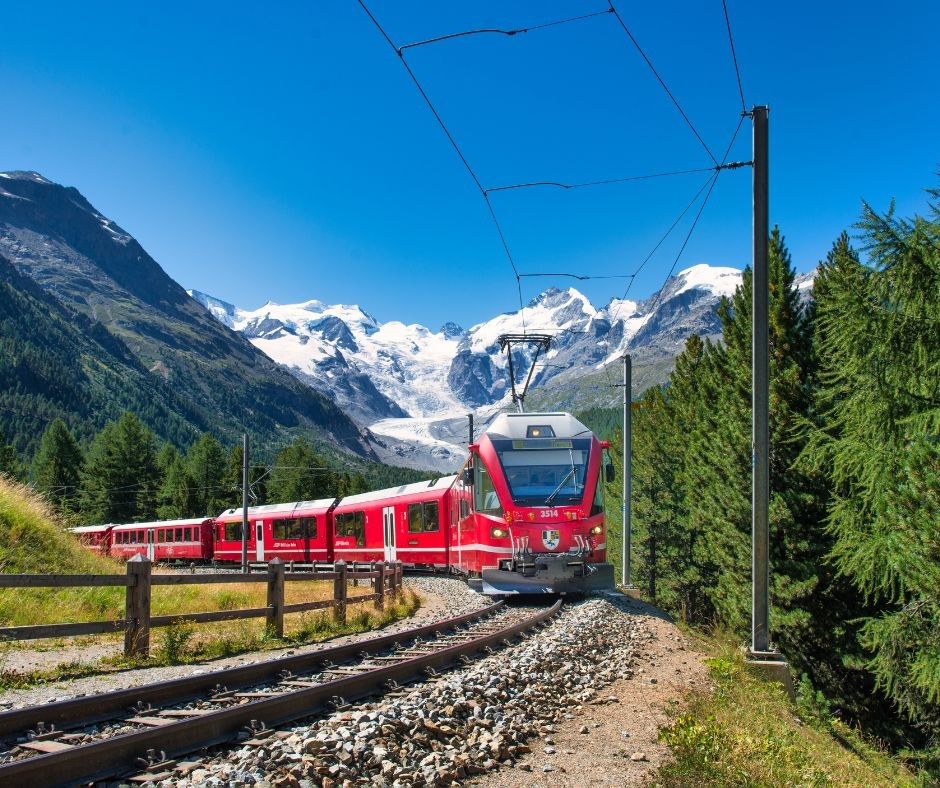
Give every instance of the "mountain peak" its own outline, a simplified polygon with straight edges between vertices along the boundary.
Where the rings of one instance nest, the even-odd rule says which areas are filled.
[[[10,180],[16,180],[29,181],[46,184],[54,184],[49,180],[36,171],[28,171],[14,170],[12,171],[0,172],[0,178],[4,178]]]
[[[703,263],[694,265],[681,271],[674,277],[678,286],[673,295],[677,295],[686,291],[694,289],[703,290],[719,296],[731,296],[741,281],[741,270],[732,267],[714,266]]]

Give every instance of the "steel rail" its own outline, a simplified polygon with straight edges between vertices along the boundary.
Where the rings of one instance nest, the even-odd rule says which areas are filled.
[[[226,741],[249,726],[257,730],[259,722],[268,728],[312,715],[326,708],[338,698],[345,700],[362,698],[386,687],[411,680],[454,663],[459,659],[499,645],[554,616],[562,606],[560,599],[552,606],[524,620],[466,642],[369,670],[361,674],[338,679],[316,686],[276,695],[190,718],[14,762],[0,766],[0,784],[63,786],[82,784],[128,772],[150,749],[172,758]],[[441,623],[430,626],[432,630],[441,628]]]
[[[400,643],[440,631],[449,630],[492,615],[502,606],[500,602],[470,613],[370,639],[330,647],[318,650],[156,683],[145,686],[127,688],[93,696],[54,702],[0,713],[0,739],[7,739],[13,734],[21,734],[41,724],[64,728],[96,723],[124,716],[130,707],[157,703],[165,705],[187,702],[220,685],[230,689],[239,689],[272,680],[285,671],[304,672],[329,662],[338,663],[365,653],[380,652]]]

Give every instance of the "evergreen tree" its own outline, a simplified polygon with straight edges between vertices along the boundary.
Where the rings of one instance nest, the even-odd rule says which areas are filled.
[[[226,459],[223,448],[217,439],[209,433],[204,433],[189,449],[186,459],[186,469],[199,494],[198,515],[217,515],[226,508],[229,495],[224,483],[226,467]]]
[[[877,683],[910,719],[932,737],[934,748],[940,748],[940,452],[940,215],[934,203],[929,218],[897,219],[891,209],[882,216],[866,205],[860,227],[873,267],[863,267],[844,237],[835,247],[823,272],[818,290],[818,342],[822,384],[819,401],[825,420],[810,449],[817,462],[831,472],[830,530],[834,540],[832,555],[839,569],[868,600],[882,609],[867,618],[860,636]]]
[[[6,443],[5,435],[0,430],[0,474],[4,474],[12,478],[17,479],[21,478],[23,472],[23,468],[15,448],[12,444]]]
[[[32,470],[33,483],[49,500],[61,510],[70,511],[76,508],[83,461],[83,454],[77,442],[63,421],[58,418],[51,422],[42,435],[37,453],[33,461]]]
[[[186,463],[172,444],[164,444],[158,456],[158,466],[161,472],[162,480],[158,495],[157,515],[161,519],[176,519],[200,516],[201,491],[190,473]]]
[[[159,482],[155,438],[133,413],[125,412],[117,422],[109,422],[96,436],[88,453],[82,473],[82,510],[88,519],[95,522],[116,522],[121,523],[145,521],[156,516],[156,495]]]
[[[305,439],[299,438],[278,453],[270,477],[268,488],[268,496],[271,501],[284,502],[333,497],[339,493],[339,483],[335,473],[329,470],[324,460],[317,456],[312,447]]]

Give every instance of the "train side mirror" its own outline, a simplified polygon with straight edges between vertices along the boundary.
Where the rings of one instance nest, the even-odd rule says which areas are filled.
[[[473,486],[474,480],[473,466],[467,466],[463,472],[462,481],[465,486]]]
[[[615,467],[612,463],[608,463],[605,467],[605,478],[608,483],[615,481],[616,477]]]

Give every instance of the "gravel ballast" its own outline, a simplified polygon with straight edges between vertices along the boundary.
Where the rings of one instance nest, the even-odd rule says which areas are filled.
[[[249,653],[203,663],[107,672],[82,678],[41,685],[25,689],[9,690],[0,693],[0,710],[19,708],[153,683],[191,675],[205,673],[297,653],[306,653],[341,644],[375,637],[376,631],[367,631],[306,645]],[[487,599],[472,591],[459,580],[437,577],[405,578],[405,588],[415,591],[422,597],[422,605],[414,615],[390,624],[381,630],[382,634],[396,632],[476,610],[490,603]],[[8,651],[4,656],[3,668],[7,670],[22,669],[18,663],[25,661],[27,651]],[[84,655],[75,646],[66,646],[61,650],[62,662],[81,659]],[[159,630],[154,630],[151,637],[155,648],[162,636]]]
[[[166,783],[180,786],[195,785],[323,786],[374,785],[380,786],[445,785],[468,780],[521,759],[537,745],[548,757],[557,754],[551,734],[586,705],[617,704],[618,697],[605,695],[605,686],[633,675],[635,652],[653,636],[642,618],[628,613],[625,599],[612,597],[569,602],[552,623],[523,641],[458,670],[454,670],[396,697],[352,707],[306,725],[294,726],[266,739],[262,746],[243,746],[206,760],[187,777]],[[556,768],[547,762],[546,771]]]

